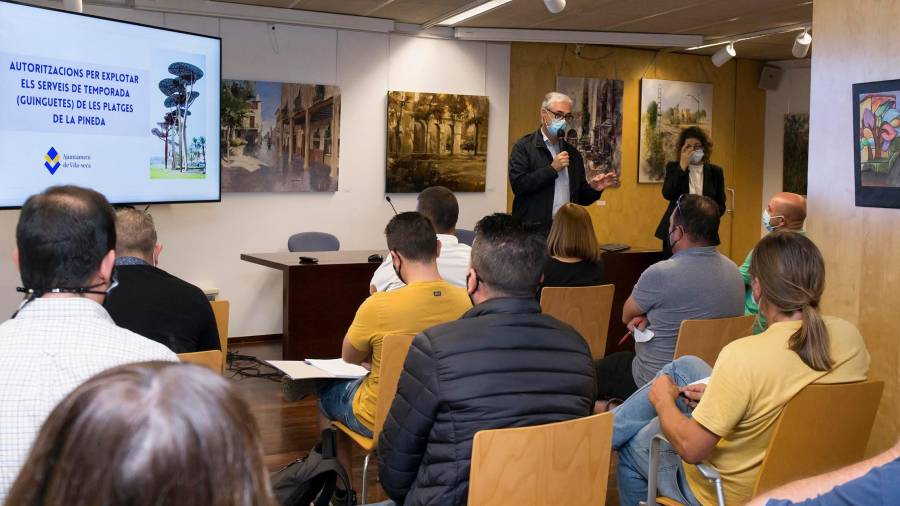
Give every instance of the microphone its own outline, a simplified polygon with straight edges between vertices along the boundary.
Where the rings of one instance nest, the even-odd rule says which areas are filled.
[[[397,214],[398,216],[398,213],[392,202],[392,200],[390,196],[389,195],[385,195],[385,200],[388,202],[392,209],[396,217]]]

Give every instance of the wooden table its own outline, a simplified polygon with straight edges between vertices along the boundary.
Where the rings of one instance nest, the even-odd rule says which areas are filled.
[[[383,249],[363,251],[308,252],[290,252],[251,254],[241,254],[241,260],[283,271],[283,335],[282,344],[284,360],[301,360],[309,358],[336,358],[341,356],[342,340],[359,306],[369,294],[370,279],[381,262],[368,262],[367,258],[373,254],[387,255]],[[299,264],[299,256],[308,256],[318,258],[318,264]]]
[[[612,253],[608,252],[603,253],[604,268],[607,282],[615,285],[615,289],[606,348],[606,355],[617,351],[634,350],[633,340],[628,340],[624,345],[618,345],[619,340],[626,334],[627,328],[622,322],[622,313],[624,305],[631,293],[641,274],[651,265],[663,259],[661,250],[631,249],[625,251]]]

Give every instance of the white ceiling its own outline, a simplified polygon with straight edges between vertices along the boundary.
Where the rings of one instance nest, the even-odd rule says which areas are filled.
[[[514,0],[508,4],[458,25],[468,27],[608,31],[703,35],[711,39],[726,39],[740,34],[799,24],[810,24],[812,17],[812,0],[567,0],[567,8],[556,16],[547,11],[542,0]],[[421,24],[452,12],[469,3],[473,0],[225,0],[234,3],[384,18],[404,23]],[[770,36],[736,44],[738,56],[762,60],[792,59],[790,51],[796,33]],[[711,54],[719,48],[696,51],[702,54]]]

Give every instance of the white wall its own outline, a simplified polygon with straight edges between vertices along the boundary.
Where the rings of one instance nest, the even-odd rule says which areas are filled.
[[[231,300],[231,337],[282,332],[282,285],[280,272],[239,261],[240,253],[285,251],[288,235],[299,231],[318,230],[336,234],[344,250],[384,248],[383,227],[393,213],[384,201],[386,145],[386,92],[392,90],[487,95],[490,103],[486,193],[460,194],[460,228],[471,228],[480,216],[505,209],[509,87],[509,46],[505,44],[463,42],[372,33],[281,25],[276,26],[278,53],[270,41],[269,25],[264,23],[148,12],[110,7],[85,6],[88,13],[223,37],[223,78],[262,80],[339,85],[342,93],[342,111],[339,192],[332,194],[224,194],[221,204],[156,205],[151,208],[164,248],[160,267],[199,286],[219,288],[221,297]],[[19,300],[14,291],[20,280],[10,260],[18,211],[0,211],[0,317],[12,313]],[[415,195],[392,195],[397,210],[412,210],[415,206]]]
[[[810,59],[803,60],[789,60],[772,62],[768,64],[784,69],[782,79],[777,89],[766,93],[765,143],[763,184],[761,210],[766,206],[771,196],[783,190],[783,150],[784,118],[785,114],[808,114],[810,99]],[[761,234],[766,232],[760,223]]]

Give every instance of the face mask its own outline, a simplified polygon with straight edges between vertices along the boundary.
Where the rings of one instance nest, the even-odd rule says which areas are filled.
[[[693,164],[699,164],[703,159],[704,155],[704,151],[701,149],[694,151],[691,156],[690,161]]]
[[[548,127],[549,132],[553,135],[558,136],[562,136],[559,130],[562,130],[564,134],[567,123],[564,119],[558,119],[554,118]]]
[[[476,304],[473,297],[473,294],[468,292],[467,288],[467,295],[472,305],[475,306]],[[480,280],[476,274],[475,279],[475,287],[473,291],[477,291],[479,286]],[[471,272],[466,275],[465,282],[466,282],[466,287],[470,286],[469,285],[469,280],[472,274]]]
[[[399,266],[397,265],[392,261],[392,267],[397,277],[402,283],[406,284],[401,274],[402,264],[402,260],[398,257],[400,256],[395,256],[396,259]]]
[[[768,232],[772,232],[778,228],[771,224],[771,218],[784,218],[779,215],[774,216],[770,216],[767,209],[763,211],[762,218],[762,223]]]
[[[671,238],[671,236],[674,232],[677,229],[672,229],[668,234],[667,239],[669,243],[670,249],[674,250],[674,248],[677,243],[677,242],[681,240],[679,239],[673,242]]]

